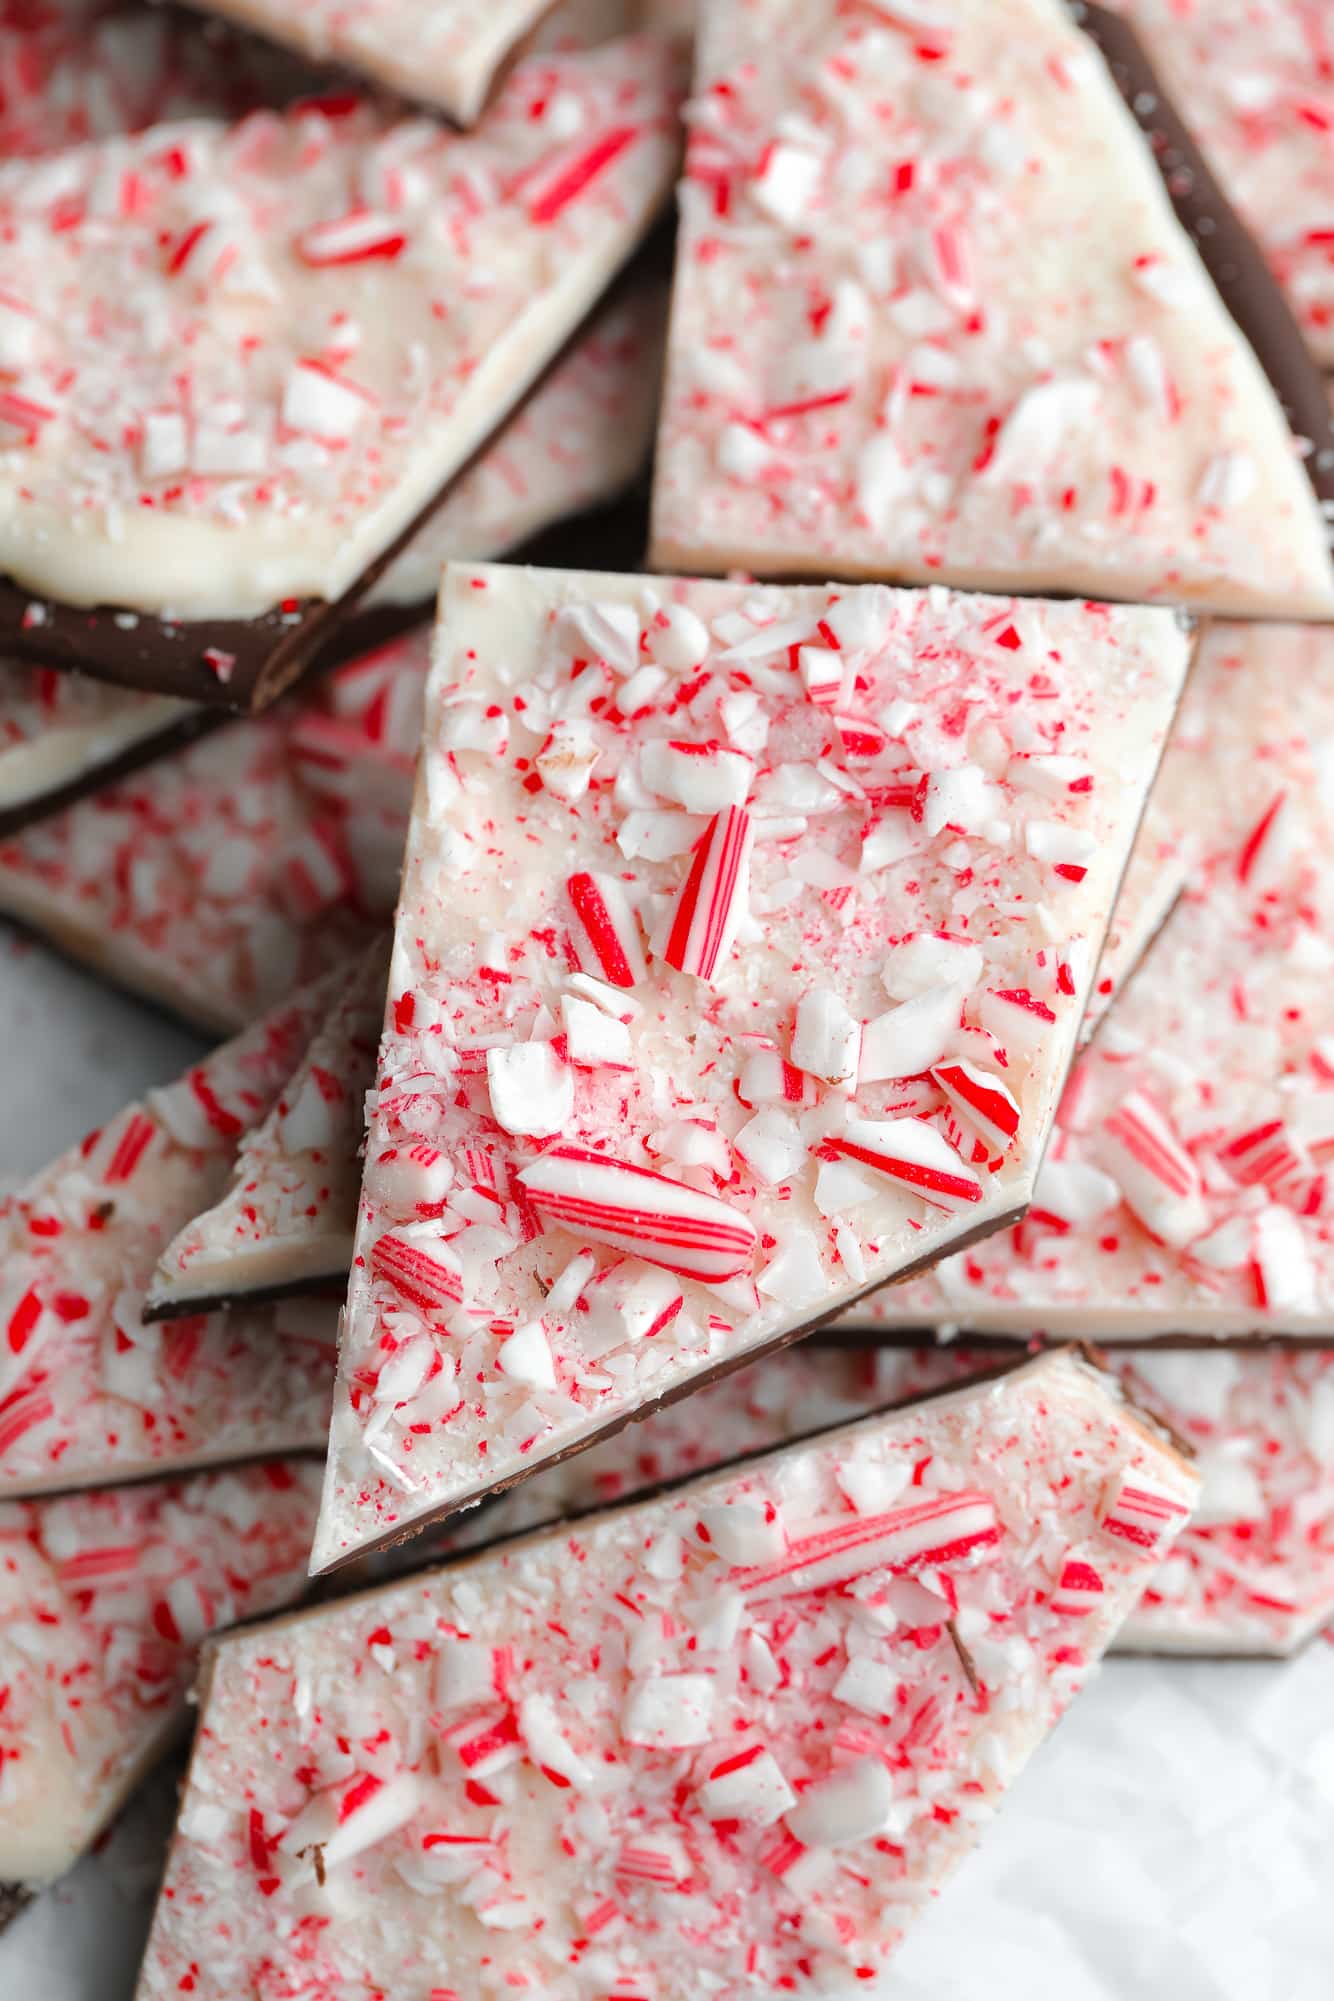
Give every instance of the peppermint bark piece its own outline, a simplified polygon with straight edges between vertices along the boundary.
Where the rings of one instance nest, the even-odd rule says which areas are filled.
[[[644,545],[638,508],[626,498],[647,463],[655,419],[666,306],[665,287],[656,280],[629,287],[603,311],[587,335],[549,375],[371,590],[350,632],[363,633],[368,648],[382,644],[415,615],[430,616],[446,559],[508,555],[515,560],[573,561],[582,550],[621,551],[627,564],[638,562]],[[0,664],[0,836],[11,833],[195,738],[222,719],[215,709],[97,681],[82,673]]]
[[[1008,1337],[1091,1332],[1099,1342],[1276,1338],[1328,1344],[1334,1339],[1334,1239],[1328,1169],[1334,1154],[1334,1003],[1331,999],[1330,760],[1334,736],[1334,638],[1311,627],[1217,627],[1207,635],[1162,772],[1161,804],[1199,843],[1193,885],[1116,1004],[1069,1084],[1030,1211],[1022,1226],[943,1264],[930,1278],[858,1310],[857,1322],[883,1329],[934,1324]]]
[[[452,566],[445,582],[369,1140],[317,1569],[464,1504],[764,1348],[796,1337],[846,1299],[924,1264],[1024,1209],[1126,854],[1186,664],[1190,642],[1172,615],[884,590],[776,589]]]
[[[651,1966],[654,2001],[806,1984],[826,1991],[882,1973],[908,1925],[973,1843],[982,1822],[1089,1673],[1192,1507],[1196,1475],[1090,1365],[1068,1354],[1030,1364],[995,1382],[812,1439],[690,1484],[663,1498],[534,1536],[429,1576],[240,1635],[209,1650],[201,1730],[140,1985],[140,2001],[175,1995],[186,1972],[202,2001],[296,1974],[333,1992],[369,1983],[407,1994],[419,1980],[461,1995],[523,1985],[563,2001],[642,1993]]]
[[[517,71],[482,128],[464,138],[343,100],[320,100],[231,126],[199,121],[0,169],[0,215],[10,246],[5,280],[21,303],[5,326],[13,369],[0,408],[9,446],[0,457],[0,566],[11,578],[0,599],[0,640],[13,656],[235,708],[268,703],[338,635],[381,571],[576,334],[668,199],[677,156],[678,60],[667,42],[638,36],[589,52],[543,58]],[[130,185],[135,198],[102,215],[105,188]]]
[[[219,1202],[187,1223],[158,1258],[145,1299],[142,1317],[150,1322],[288,1295],[343,1288],[351,1260],[359,1181],[365,1093],[371,1086],[384,1003],[387,951],[377,944],[355,970],[333,1002],[265,1120],[240,1140],[228,1189]]]
[[[965,0],[938,21],[814,0],[726,3],[703,10],[655,498],[654,559],[660,566],[852,575],[1176,601],[1245,614],[1330,618],[1334,589],[1323,503],[1334,497],[1334,454],[1319,380],[1263,263],[1193,156],[1167,187],[1106,65],[1057,0]],[[1178,194],[1222,286],[1247,271],[1225,305],[1168,196]],[[1139,116],[1167,123],[1167,108],[1117,59]],[[1300,459],[1284,408],[1311,449]],[[1190,143],[1172,126],[1172,163]]]
[[[165,1088],[153,1090],[0,1204],[0,1242],[4,1251],[0,1323],[0,1498],[18,1498],[309,1447],[321,1437],[332,1361],[333,1314],[328,1307],[299,1303],[226,1318],[201,1316],[154,1328],[141,1319],[144,1292],[163,1244],[227,1180],[241,1135],[264,1118],[325,1007],[328,993],[309,989]]]
[[[314,63],[333,63],[362,74],[384,88],[440,110],[459,125],[473,125],[481,115],[507,65],[541,21],[554,10],[557,0],[356,0],[349,6],[334,0],[300,0],[296,6],[277,4],[277,0],[207,0],[207,9],[273,39]]]
[[[300,1596],[319,1483],[313,1464],[275,1459],[258,1465],[161,1483],[0,1506],[0,1745],[7,1782],[0,1798],[0,1885],[33,1891],[57,1879],[90,1847],[148,1770],[183,1732],[200,1642],[207,1632],[279,1609]]]
[[[1334,128],[1334,35],[1327,13],[1300,0],[1209,0],[1207,7],[1182,7],[1169,0],[1110,0],[1113,7],[1129,16],[1226,192],[1261,244],[1314,355],[1325,368],[1334,367],[1334,173],[1331,169],[1329,135]]]

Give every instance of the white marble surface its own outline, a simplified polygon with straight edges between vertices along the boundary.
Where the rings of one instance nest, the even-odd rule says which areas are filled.
[[[1290,1664],[1112,1661],[1027,1771],[985,1842],[904,1949],[881,2001],[1331,2001],[1334,1970],[1334,1651],[1323,1640]],[[147,1084],[177,1074],[199,1046],[187,1035],[0,930],[0,1001],[9,1110],[0,1139],[0,1180],[15,1182]],[[171,1807],[170,1773],[144,1795],[98,1852],[31,1907],[0,1939],[0,2001],[129,2001]]]

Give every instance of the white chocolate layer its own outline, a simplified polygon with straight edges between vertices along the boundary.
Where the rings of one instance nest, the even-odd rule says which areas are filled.
[[[167,732],[193,711],[193,705],[171,698],[118,688],[80,675],[0,661],[0,810],[11,810],[35,801],[108,765],[127,752]]]
[[[112,603],[189,618],[251,615],[288,600],[340,598],[486,439],[570,336],[650,226],[668,193],[677,158],[678,61],[669,44],[645,36],[521,67],[478,132],[459,138],[424,120],[394,122],[370,107],[263,112],[233,127],[201,121],[0,168],[0,218],[8,238],[5,340],[16,361],[0,400],[0,567],[28,588],[74,604]]]
[[[1192,886],[1119,999],[1071,1081],[1027,1221],[857,1314],[881,1326],[939,1324],[1026,1337],[1038,1331],[1135,1342],[1174,1335],[1283,1335],[1334,1340],[1334,993],[1331,988],[1334,893],[1328,862],[1334,838],[1334,636],[1307,627],[1219,627],[1207,634],[1163,768],[1159,810],[1199,844]]]
[[[186,1480],[0,1505],[0,1756],[0,1882],[37,1888],[59,1877],[88,1849],[148,1769],[182,1733],[200,1642],[205,1634],[289,1604],[302,1590],[319,1474],[311,1463],[277,1460]]]
[[[1180,602],[1246,615],[1330,618],[1334,600],[1328,533],[1274,394],[1173,214],[1151,154],[1095,51],[1058,0],[958,0],[946,10],[839,7],[831,0],[720,0],[702,11],[664,411],[655,476],[654,560],[659,567],[856,576]]]
[[[720,1996],[875,1978],[1103,1651],[1193,1502],[1196,1477],[1081,1360],[1059,1355],[1026,1366],[1000,1382],[810,1440],[643,1504],[534,1537],[435,1574],[258,1629],[210,1650],[200,1733],[138,1996],[166,2001],[187,1974],[198,2001],[243,1993],[260,1978],[298,1978],[332,1993],[378,1984],[393,1995],[540,1992],[558,2001],[652,1994],[655,2001],[696,2001],[708,1980]],[[1143,1546],[1117,1529],[1139,1532],[1133,1488],[1144,1490],[1154,1519]]]
[[[227,1190],[218,1203],[190,1220],[159,1256],[146,1294],[146,1308],[213,1298],[235,1299],[251,1292],[342,1279],[350,1265],[359,1183],[365,1093],[371,1087],[384,1000],[387,952],[378,944],[346,980],[266,1117],[240,1140]]]
[[[1186,663],[1188,640],[1171,615],[883,590],[771,589],[453,566],[446,574],[374,1105],[316,1569],[486,1492],[668,1394],[793,1333],[830,1308],[1025,1206],[1111,904]],[[961,1090],[992,1092],[1009,1133],[974,1131],[930,1069],[948,1058]],[[566,1146],[594,1151],[597,1185],[570,1190]]]
[[[140,1316],[143,1294],[160,1250],[176,1229],[225,1185],[240,1136],[266,1114],[330,996],[317,989],[305,991],[167,1087],[156,1089],[5,1199],[0,1211],[3,1275],[0,1301],[0,1498],[15,1498],[116,1482],[307,1447],[318,1440],[326,1409],[335,1317],[329,1307],[303,1304],[145,1326]]]

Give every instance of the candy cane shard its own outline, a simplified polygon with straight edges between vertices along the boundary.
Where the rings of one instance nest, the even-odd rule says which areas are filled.
[[[0,1803],[0,1885],[37,1890],[60,1876],[92,1845],[141,1778],[181,1735],[201,1639],[210,1631],[276,1610],[297,1598],[304,1587],[309,1534],[318,1498],[318,1473],[309,1461],[275,1460],[220,1472],[39,1501],[0,1504],[0,1549],[5,1571],[5,1618],[0,1636],[0,1683],[5,1689],[6,1787]]]
[[[1031,1212],[1023,1225],[857,1313],[859,1324],[895,1327],[941,1323],[986,1334],[1058,1336],[1096,1326],[1099,1344],[1266,1337],[1328,1345],[1334,1338],[1334,1263],[1329,1246],[1329,1162],[1334,1159],[1334,1030],[1326,968],[1330,908],[1326,859],[1334,828],[1322,775],[1334,722],[1334,638],[1319,629],[1225,626],[1209,633],[1151,804],[1151,850],[1179,835],[1194,844],[1191,886],[1108,1011],[1068,1087]],[[1286,798],[1291,836],[1272,877],[1245,866],[1277,796]]]
[[[561,1145],[549,1149],[518,1175],[536,1212],[580,1236],[638,1256],[667,1269],[709,1284],[722,1283],[750,1269],[758,1242],[755,1226],[725,1203],[661,1174],[602,1156],[590,1150]]]
[[[743,808],[732,806],[712,818],[676,900],[672,915],[671,928],[662,955],[667,964],[705,981],[712,981],[719,967],[726,964],[738,926],[745,912],[753,828],[752,818]]]
[[[1172,617],[870,589],[774,588],[457,565],[447,573],[387,999],[316,1568],[320,1570],[506,1485],[659,1400],[798,1334],[845,1301],[988,1229],[1026,1205],[1112,896],[1188,649]],[[848,767],[836,721],[810,702],[799,662],[808,642],[847,656],[850,691],[884,722],[878,754]],[[376,1244],[420,1223],[458,1263],[457,1298],[414,1305],[375,1273]],[[863,1024],[943,989],[949,1003],[901,1044],[913,1071],[895,1078],[881,1049],[862,1076]],[[1015,1125],[1008,1145],[968,1133],[926,1060],[994,1080],[982,1109]],[[1025,837],[1034,816],[1077,832],[1091,857],[1080,881],[1060,882],[1057,943],[1050,867]],[[928,812],[920,745],[954,741],[962,702],[987,767],[951,753],[942,815]],[[434,1149],[450,1169],[428,1216],[408,1202],[396,1164],[416,1145]],[[849,865],[867,823],[893,816],[906,867],[863,872]],[[1048,753],[1090,780],[1043,789],[1009,777]],[[557,739],[579,747],[580,783],[543,753]],[[745,802],[701,808],[745,778]]]
[[[655,464],[654,567],[766,575],[835,574],[1188,603],[1227,614],[1325,618],[1334,613],[1334,568],[1322,522],[1334,488],[1328,417],[1316,368],[1244,229],[1176,130],[1160,142],[1171,106],[1142,58],[1102,60],[1103,8],[1074,18],[1057,0],[1026,0],[1002,17],[986,0],[964,0],[924,33],[919,10],[850,14],[833,0],[814,0],[795,16],[783,0],[711,6],[700,14],[694,96],[708,111],[690,130],[665,403]],[[1012,333],[1018,321],[1061,329],[1031,352]],[[1045,254],[1058,234],[1069,255]],[[829,671],[820,691],[840,699]]]
[[[0,1341],[0,1498],[17,1498],[311,1447],[321,1435],[335,1318],[332,1308],[306,1302],[150,1325],[142,1317],[146,1289],[166,1239],[225,1186],[242,1138],[265,1118],[335,989],[310,987],[167,1087],[155,1090],[9,1196],[0,1210],[0,1241],[4,1248],[3,1337]]]
[[[387,968],[385,948],[378,944],[338,980],[334,1000],[266,1118],[240,1141],[226,1194],[177,1233],[158,1260],[144,1301],[143,1316],[149,1322],[343,1284],[352,1253],[366,1090],[371,1089]]]
[[[92,145],[69,154],[60,202],[52,203],[42,163],[0,166],[0,212],[21,252],[7,277],[32,303],[43,330],[17,402],[0,401],[15,515],[0,543],[7,653],[233,709],[265,705],[306,666],[353,591],[445,494],[577,334],[668,198],[678,150],[679,61],[669,42],[638,35],[595,49],[552,54],[516,70],[478,130],[461,137],[373,106],[324,97],[258,122],[184,124],[164,146],[158,133]],[[126,176],[134,191],[95,232],[55,222],[96,201],[105,176]],[[357,262],[311,255],[337,222],[345,246],[370,214],[387,226]],[[77,561],[55,518],[72,508],[110,526],[84,537]],[[492,252],[480,281],[470,239],[484,218]],[[180,387],[187,377],[210,385],[197,409]],[[217,301],[229,323],[240,313],[245,338],[221,334]],[[135,311],[108,315],[107,299],[134,299]],[[333,345],[310,331],[332,323]]]
[[[829,1431],[650,1498],[518,1540],[426,1574],[211,1645],[203,1677],[201,1729],[138,1991],[139,2001],[166,2001],[186,1976],[202,2001],[296,1974],[334,1991],[374,1982],[396,1992],[425,1959],[441,1992],[473,1995],[491,1978],[512,1985],[554,1941],[570,2001],[646,1992],[663,2001],[755,1985],[772,1992],[883,1976],[912,1920],[934,1897],[992,1807],[1084,1680],[1154,1571],[1145,1550],[1104,1537],[1095,1517],[1100,1495],[1117,1479],[1147,1482],[1190,1509],[1195,1473],[1096,1369],[1069,1353],[1023,1365],[1002,1379]],[[822,1574],[806,1618],[787,1597],[738,1592],[730,1560],[696,1534],[696,1523],[744,1510],[780,1521],[793,1551],[838,1519],[863,1540]],[[1094,1605],[1063,1609],[1060,1582],[1072,1564],[1097,1568],[1104,1589]],[[925,1562],[948,1623],[922,1624],[926,1586],[877,1564]],[[866,1517],[848,1513],[847,1493],[861,1485],[915,1498]],[[297,1922],[315,1903],[319,1928]]]

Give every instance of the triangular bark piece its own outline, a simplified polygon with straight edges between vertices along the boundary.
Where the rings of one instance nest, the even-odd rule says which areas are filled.
[[[655,498],[654,562],[666,568],[857,576],[1181,602],[1246,615],[1331,618],[1334,589],[1324,505],[1334,498],[1334,448],[1318,376],[1275,283],[1180,129],[1124,23],[1087,7],[1084,34],[1059,0],[968,0],[928,26],[917,9],[844,9],[831,0],[722,1],[703,10]],[[1110,71],[1090,36],[1115,41]]]
[[[311,1446],[319,1439],[327,1405],[335,1316],[331,1306],[305,1303],[146,1327],[141,1316],[144,1291],[164,1242],[227,1181],[240,1136],[264,1117],[326,1006],[331,990],[307,990],[165,1088],[155,1089],[5,1199],[0,1211],[3,1278],[0,1319],[0,1499],[111,1483]]]
[[[4,1687],[5,1790],[0,1801],[0,1885],[36,1890],[63,1874],[89,1848],[148,1770],[182,1734],[200,1641],[208,1632],[285,1607],[302,1593],[319,1473],[309,1461],[277,1460],[228,1471],[0,1507],[3,1619],[0,1623],[0,1686]]]
[[[575,560],[584,538],[623,547],[626,562],[639,562],[644,544],[636,506],[625,505],[624,533],[605,511],[618,506],[644,469],[652,440],[666,303],[664,286],[656,281],[630,287],[606,309],[403,550],[368,596],[357,622],[368,647],[387,639],[398,625],[431,616],[443,564],[451,557],[512,557],[516,560]],[[222,720],[217,710],[92,679],[85,674],[7,663],[0,667],[0,836],[7,835],[185,743]]]
[[[1334,839],[1328,772],[1334,729],[1334,636],[1309,627],[1218,627],[1208,633],[1162,771],[1159,807],[1200,845],[1189,892],[1109,1013],[1069,1085],[1030,1214],[1021,1227],[940,1266],[932,1276],[857,1310],[857,1322],[887,1329],[945,1323],[974,1332],[1020,1336],[1090,1334],[1100,1342],[1261,1337],[1334,1342],[1334,1247],[1328,1174],[1334,1157],[1334,1000],[1330,984],[1334,897],[1328,861]]]
[[[388,949],[377,945],[353,974],[316,1029],[305,1052],[264,1121],[240,1139],[228,1189],[219,1202],[187,1223],[161,1254],[148,1287],[143,1312],[149,1322],[289,1295],[343,1288],[351,1260],[359,1183],[365,1095],[372,1083],[384,1002]]]
[[[517,71],[481,129],[461,138],[347,99],[324,99],[229,126],[200,120],[0,169],[0,219],[7,237],[5,353],[13,359],[0,407],[8,444],[0,470],[0,643],[13,656],[231,708],[263,707],[341,636],[381,572],[577,333],[668,200],[678,152],[679,62],[669,42],[638,36],[592,51],[547,58]],[[109,187],[133,190],[102,213]]]
[[[567,1995],[685,2001],[705,1986],[773,1991],[874,1980],[1086,1677],[1189,1513],[1197,1482],[1189,1466],[1083,1360],[1064,1354],[1026,1365],[1006,1377],[739,1464],[659,1498],[529,1538],[433,1574],[235,1636],[208,1652],[200,1734],[141,1980],[139,2001],[166,2001],[187,1977],[198,2001],[234,1995],[286,1971],[327,1988],[407,1990],[423,1966],[438,1992],[476,1995],[491,1981]]]
[[[863,1291],[926,1264],[1025,1208],[1111,906],[1186,665],[1190,641],[1171,614],[867,589],[771,588],[452,566],[446,575],[371,1128],[317,1568],[473,1500],[655,1403],[802,1332]]]

